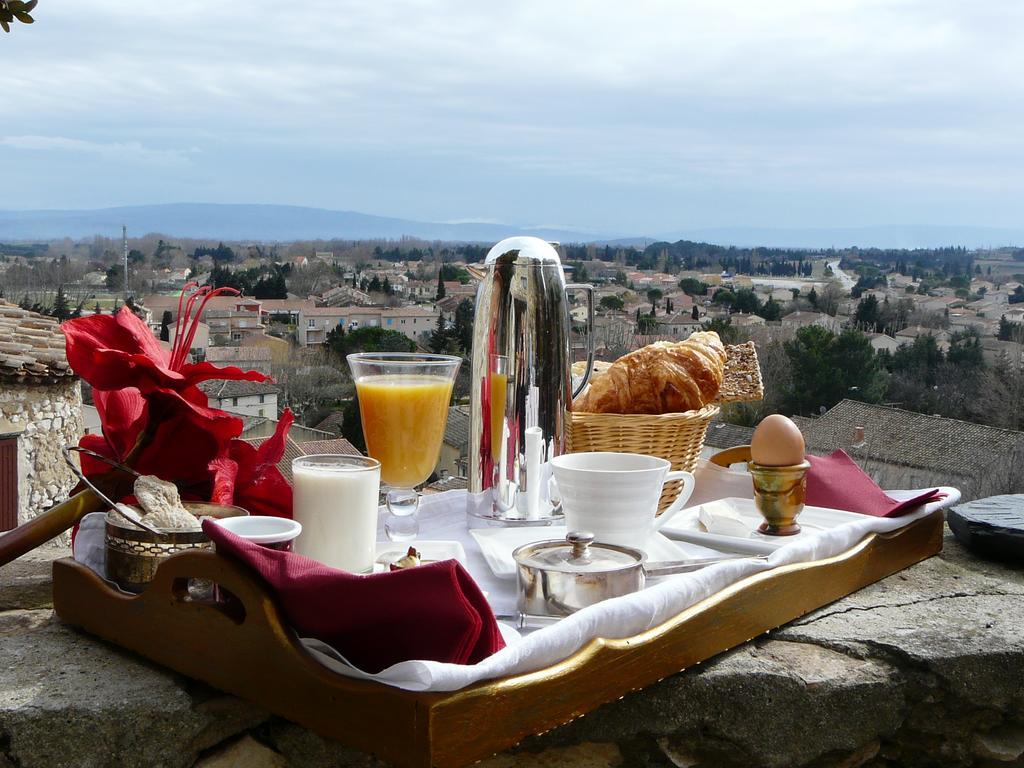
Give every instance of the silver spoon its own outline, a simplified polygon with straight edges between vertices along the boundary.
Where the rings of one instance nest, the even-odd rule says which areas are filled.
[[[108,497],[88,479],[73,460],[70,455],[72,451],[88,455],[122,471],[129,473],[138,478],[140,474],[133,470],[89,449],[82,448],[78,446],[63,446],[62,451],[64,458],[76,476],[83,482],[116,514],[133,525],[153,534],[160,536],[164,535],[164,532],[127,514],[118,507],[116,503]]]

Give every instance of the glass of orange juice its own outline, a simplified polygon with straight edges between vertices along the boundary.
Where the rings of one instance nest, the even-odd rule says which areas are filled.
[[[385,532],[390,540],[407,540],[416,538],[419,529],[416,517],[419,501],[415,488],[429,478],[438,463],[454,382],[462,358],[453,356],[409,353],[357,353],[346,356],[356,387],[364,436],[368,454],[381,463],[381,482],[388,487]]]

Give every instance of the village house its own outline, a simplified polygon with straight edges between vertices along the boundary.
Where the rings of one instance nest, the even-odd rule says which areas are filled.
[[[240,415],[277,418],[278,412],[278,388],[270,383],[261,382],[221,380],[202,381],[199,386],[209,399],[209,406]]]
[[[189,351],[193,361],[201,361],[205,359],[210,345],[210,329],[208,324],[204,322],[195,322],[194,326],[195,332],[191,342]],[[179,323],[175,322],[168,325],[168,341],[173,342],[176,336]],[[159,325],[155,328],[155,333],[159,339]]]
[[[834,333],[839,333],[841,329],[841,322],[834,317],[820,312],[796,311],[787,315],[781,319],[782,328],[790,331],[794,331],[800,328],[816,325],[824,328]]]
[[[66,498],[77,481],[61,455],[64,445],[75,445],[83,433],[82,404],[79,381],[67,362],[64,336],[56,320],[0,300],[0,531],[10,530]]]
[[[1000,340],[992,336],[981,338],[982,354],[987,365],[996,365],[1005,362],[1015,365],[1020,366],[1022,362],[1024,347],[1016,341]]]
[[[269,348],[249,346],[220,346],[206,349],[206,360],[220,367],[233,366],[246,370],[254,370],[270,376],[273,360],[272,352]]]
[[[1024,432],[999,429],[978,424],[844,399],[820,417],[802,425],[808,452],[823,456],[841,447],[884,489],[908,489],[953,486],[962,490],[964,500],[1005,493],[1019,493],[1024,490],[1024,480],[1016,470],[1024,463]]]
[[[872,347],[876,353],[884,351],[894,353],[900,347],[900,342],[888,335],[883,333],[872,333],[866,334]]]
[[[388,308],[374,307],[321,307],[301,310],[297,329],[298,343],[302,346],[324,344],[328,332],[340,326],[347,331],[365,327],[378,327],[401,332],[414,341],[420,341],[422,336],[431,332],[436,326],[439,314],[438,309],[428,309],[422,306],[414,305],[403,307]]]
[[[684,339],[694,332],[700,330],[702,326],[702,321],[692,319],[692,311],[686,312],[679,312],[669,317],[663,317],[658,319],[658,332],[676,339]]]
[[[730,321],[732,325],[738,328],[747,329],[754,327],[762,327],[766,325],[766,320],[758,315],[752,314],[737,313],[730,315]]]
[[[470,417],[468,408],[461,406],[450,406],[448,412],[448,416],[439,459],[434,472],[440,477],[444,474],[455,477],[466,477],[468,466],[469,428]]]
[[[324,306],[361,305],[368,305],[373,302],[369,294],[352,287],[348,284],[345,284],[333,287],[321,294],[319,303]]]
[[[255,309],[251,306],[240,305],[235,309],[225,310],[215,309],[204,312],[204,319],[209,328],[210,335],[215,343],[226,343],[230,341],[239,341],[248,336],[265,334],[265,327],[262,322],[258,305]]]

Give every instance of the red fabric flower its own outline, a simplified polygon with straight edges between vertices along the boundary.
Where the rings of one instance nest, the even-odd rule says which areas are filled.
[[[209,469],[213,474],[213,490],[210,500],[216,503],[237,505],[246,509],[252,514],[285,516],[290,518],[292,506],[292,487],[276,468],[284,453],[287,432],[294,420],[292,412],[286,409],[282,415],[273,436],[265,441],[257,448],[242,440],[231,440],[227,454],[210,461]]]
[[[263,373],[188,361],[188,354],[204,304],[218,293],[238,293],[232,289],[197,289],[190,284],[182,293],[174,343],[169,353],[161,347],[146,324],[124,307],[115,316],[97,315],[68,321],[62,325],[67,339],[67,357],[75,372],[94,387],[94,399],[102,426],[102,435],[85,435],[79,444],[122,463],[128,462],[140,474],[151,474],[176,483],[187,498],[210,499],[219,503],[235,503],[257,514],[291,516],[291,488],[275,465],[283,454],[286,433],[294,418],[289,410],[283,414],[274,436],[257,449],[238,439],[244,424],[239,417],[208,406],[208,398],[195,384],[210,379],[269,381]],[[108,471],[106,464],[82,456],[82,470],[87,476]],[[192,310],[201,298],[202,302],[193,316]]]
[[[270,378],[256,371],[244,371],[236,367],[219,368],[208,361],[196,364],[188,362],[188,353],[196,331],[196,322],[210,298],[223,293],[238,293],[232,289],[220,289],[213,291],[204,287],[188,298],[183,318],[179,301],[179,320],[171,352],[162,348],[150,328],[130,310],[123,308],[114,316],[99,314],[68,321],[63,326],[67,341],[67,354],[70,365],[78,375],[98,390],[117,390],[129,385],[145,393],[160,389],[184,390],[208,379],[265,381]],[[200,295],[202,300],[194,320],[189,321],[189,313]]]

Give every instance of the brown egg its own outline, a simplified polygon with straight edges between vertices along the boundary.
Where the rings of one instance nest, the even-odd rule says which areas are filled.
[[[805,443],[801,432],[792,420],[779,414],[773,414],[764,418],[754,431],[751,441],[751,458],[754,463],[766,466],[788,466],[802,463],[805,455]]]

